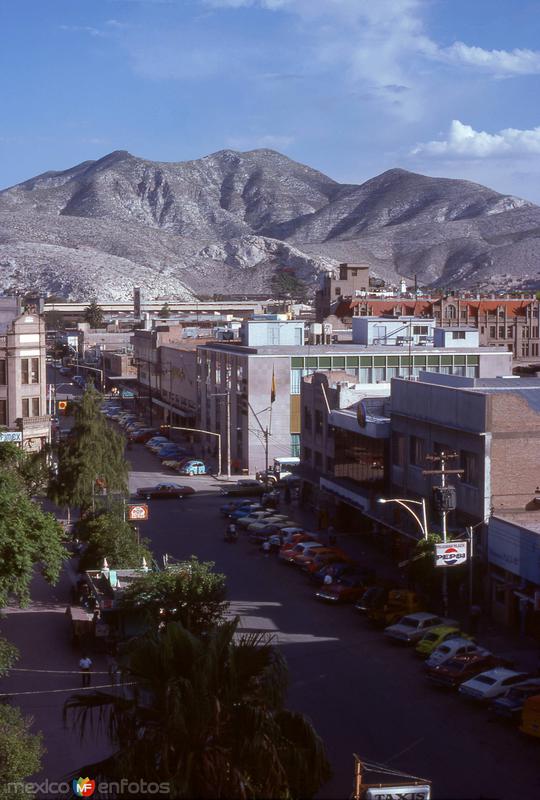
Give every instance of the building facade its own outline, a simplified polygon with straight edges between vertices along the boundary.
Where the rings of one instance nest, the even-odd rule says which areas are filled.
[[[478,329],[479,335],[479,342],[481,346],[499,347],[510,350],[517,360],[532,360],[540,358],[540,334],[539,325],[540,299],[524,296],[520,299],[506,297],[474,298],[454,296],[431,298],[416,298],[398,297],[382,299],[376,297],[356,298],[354,296],[340,303],[334,313],[343,324],[352,324],[352,320],[357,316],[410,315],[435,319],[436,326],[447,327],[460,326]]]
[[[51,430],[51,420],[47,402],[46,355],[45,321],[39,315],[24,312],[8,321],[8,317],[3,320],[0,336],[0,426],[13,431],[17,430],[22,432],[22,445],[25,449],[37,450],[50,440]]]
[[[357,294],[368,290],[370,285],[369,264],[355,264],[341,263],[338,268],[337,273],[323,273],[320,277],[320,287],[316,294],[315,303],[317,320],[322,322],[327,317],[333,313],[335,307],[341,302],[342,298],[355,298]]]

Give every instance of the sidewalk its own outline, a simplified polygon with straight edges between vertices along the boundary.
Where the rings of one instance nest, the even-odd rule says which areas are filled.
[[[540,644],[529,636],[522,636],[518,633],[500,626],[487,616],[480,618],[477,640],[481,645],[514,663],[516,669],[525,671],[535,675],[540,668]],[[403,580],[403,573],[383,550],[375,546],[371,536],[364,534],[348,533],[337,531],[337,546],[343,549],[359,562],[373,568],[379,578],[394,581],[398,584]],[[299,507],[297,500],[285,505],[282,498],[280,506],[280,513],[286,513],[308,531],[318,534],[316,510],[312,507]]]

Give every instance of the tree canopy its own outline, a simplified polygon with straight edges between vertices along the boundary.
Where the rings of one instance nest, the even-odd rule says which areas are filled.
[[[6,604],[10,593],[14,593],[23,605],[29,601],[29,587],[35,566],[39,565],[41,572],[49,582],[54,583],[58,578],[63,560],[66,554],[63,542],[65,532],[52,514],[43,512],[38,504],[32,501],[27,493],[21,480],[16,474],[0,470],[0,607]]]
[[[22,792],[20,788],[14,792],[9,786],[10,783],[22,784],[29,777],[41,770],[41,757],[44,752],[41,734],[32,734],[30,730],[33,720],[29,717],[24,717],[19,709],[0,702],[0,800],[11,800]]]
[[[95,495],[101,492],[127,492],[128,465],[124,457],[124,438],[111,427],[100,412],[101,397],[92,386],[88,386],[74,410],[75,421],[69,438],[60,444],[58,472],[55,480],[51,482],[50,497],[61,506],[79,506],[83,512],[92,507]]]
[[[100,724],[114,747],[113,756],[99,763],[85,766],[77,774],[90,774],[97,780],[113,781],[127,775],[134,779],[169,783],[168,796],[172,798],[262,798],[308,798],[313,796],[330,777],[330,769],[322,743],[311,724],[303,715],[287,710],[284,705],[287,683],[287,673],[284,657],[272,647],[267,637],[260,634],[238,635],[236,620],[214,628],[203,637],[196,637],[177,622],[130,641],[120,659],[121,672],[126,683],[136,684],[121,694],[83,693],[73,696],[65,705],[65,715],[81,733]]]
[[[122,597],[122,606],[126,608],[137,608],[145,611],[157,622],[179,621],[189,630],[195,633],[200,633],[221,622],[227,609],[225,575],[214,572],[214,562],[201,562],[193,555],[190,559],[180,562],[172,569],[161,572],[151,572],[135,581],[127,588]]]
[[[77,525],[76,531],[79,539],[85,542],[87,546],[81,557],[79,565],[80,571],[101,568],[104,558],[107,558],[110,567],[114,569],[136,568],[142,566],[143,557],[149,565],[153,557],[146,539],[139,540],[137,533],[131,524],[123,519],[122,512],[118,510],[101,511],[82,520]]]
[[[36,494],[46,488],[51,476],[51,472],[49,464],[50,450],[47,446],[38,451],[27,452],[23,450],[13,442],[0,443],[0,470],[14,471],[20,478],[29,494]]]
[[[91,329],[97,329],[102,327],[104,323],[104,317],[102,308],[98,304],[95,297],[86,308],[84,312],[84,320],[90,324]]]

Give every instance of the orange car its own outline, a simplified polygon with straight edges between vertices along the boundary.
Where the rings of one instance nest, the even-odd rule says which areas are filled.
[[[296,566],[302,567],[307,559],[313,559],[317,555],[326,552],[329,548],[323,544],[320,544],[320,546],[313,547],[307,552],[298,554],[293,557],[292,564]]]
[[[304,541],[312,541],[316,539],[315,535],[311,535],[308,533],[300,533],[292,536],[289,541],[285,542],[280,548],[280,552],[287,550],[292,550],[295,546],[297,544]]]
[[[301,569],[305,572],[310,574],[316,572],[324,566],[336,562],[345,563],[350,561],[352,564],[352,559],[345,553],[337,548],[330,547],[326,547],[316,553],[307,555],[300,565]]]

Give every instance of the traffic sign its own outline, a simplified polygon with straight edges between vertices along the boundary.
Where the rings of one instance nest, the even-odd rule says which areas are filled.
[[[467,541],[454,541],[452,542],[440,543],[435,545],[435,567],[459,566],[467,561]]]
[[[149,509],[147,504],[127,504],[127,512],[128,520],[133,521],[141,521],[148,520],[149,514]]]
[[[61,400],[62,401],[58,401],[57,405],[59,410],[61,411],[65,411],[67,407],[67,401]]]

